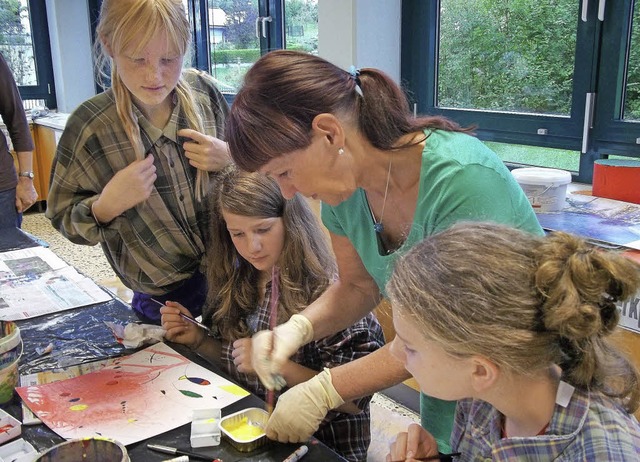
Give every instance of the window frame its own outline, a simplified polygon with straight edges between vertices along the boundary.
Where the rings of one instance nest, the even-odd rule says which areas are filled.
[[[41,1],[35,0],[28,0],[31,28],[32,40],[38,85],[26,85],[18,86],[22,100],[44,100],[47,107],[51,109],[57,108],[53,70],[53,65],[51,56],[50,41],[46,9],[46,5]]]
[[[609,0],[605,12],[605,22],[600,22],[597,17],[598,2],[592,1],[588,3],[587,22],[578,19],[574,65],[574,83],[569,117],[442,108],[436,106],[439,21],[440,1],[402,0],[401,66],[401,78],[412,99],[418,113],[444,115],[463,125],[475,125],[478,138],[488,141],[581,151],[584,143],[586,98],[588,93],[596,93],[593,120],[598,122],[587,130],[587,149],[580,155],[579,170],[573,179],[577,181],[591,183],[594,160],[613,154],[640,157],[634,140],[640,136],[640,125],[615,120],[614,113],[615,105],[612,100],[611,87],[619,87],[624,75],[612,73],[611,59],[618,58],[615,70],[619,70],[620,52],[616,54],[610,50],[612,43],[619,43],[626,29],[618,26],[621,14],[634,0]],[[609,48],[605,50],[601,49],[601,43],[609,44]],[[546,134],[539,134],[537,129],[547,129]],[[601,57],[612,55],[606,60]]]

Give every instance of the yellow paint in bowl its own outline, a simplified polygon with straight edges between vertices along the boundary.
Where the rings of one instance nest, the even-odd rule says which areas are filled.
[[[226,429],[231,436],[238,441],[249,441],[264,435],[264,430],[258,426],[255,425],[249,422],[247,417],[243,417],[239,422],[235,422],[227,426]]]

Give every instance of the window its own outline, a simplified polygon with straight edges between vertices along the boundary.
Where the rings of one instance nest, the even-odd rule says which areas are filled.
[[[0,50],[8,63],[12,71],[27,109],[39,106],[56,107],[53,74],[50,52],[46,13],[43,3],[36,0],[0,0]]]
[[[302,50],[313,53],[317,52],[317,0],[189,0],[190,16],[193,22],[195,41],[195,66],[207,70],[217,79],[220,90],[231,98],[240,86],[243,76],[251,65],[263,54],[271,50],[285,48]]]
[[[402,77],[419,112],[444,114],[464,125],[476,125],[478,136],[489,143],[507,163],[537,165],[574,170],[578,181],[591,182],[594,160],[611,155],[640,157],[640,33],[632,26],[640,24],[640,8],[634,0],[524,0],[516,2],[505,0],[403,0]]]

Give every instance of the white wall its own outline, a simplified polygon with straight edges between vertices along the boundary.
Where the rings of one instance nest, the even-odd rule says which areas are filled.
[[[319,55],[341,67],[347,69],[352,65],[359,67],[376,67],[389,74],[396,82],[400,82],[400,26],[401,0],[318,0],[319,28]]]
[[[58,107],[58,111],[69,113],[79,104],[95,94],[92,57],[91,50],[90,27],[87,2],[76,0],[46,0],[47,17],[49,28],[55,87]]]

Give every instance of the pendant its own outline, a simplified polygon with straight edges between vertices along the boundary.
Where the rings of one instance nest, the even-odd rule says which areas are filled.
[[[382,223],[381,222],[377,222],[375,223],[374,224],[374,230],[375,232],[380,234],[384,231],[384,227]]]

